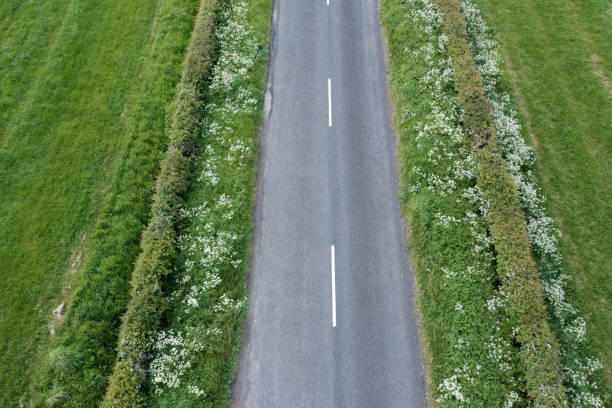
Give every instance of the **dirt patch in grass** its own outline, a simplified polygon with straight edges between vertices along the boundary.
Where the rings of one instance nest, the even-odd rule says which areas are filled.
[[[82,261],[86,252],[87,238],[87,234],[84,233],[70,256],[70,266],[67,268],[62,280],[63,284],[61,292],[61,302],[52,312],[51,317],[47,324],[51,337],[55,336],[56,329],[61,323],[65,314],[66,306],[69,302],[71,296],[75,285],[75,280],[81,267]]]
[[[591,59],[593,67],[593,73],[597,76],[604,87],[608,92],[610,98],[612,98],[612,87],[608,78],[605,74],[601,65],[601,58],[597,54],[593,53],[591,56]]]

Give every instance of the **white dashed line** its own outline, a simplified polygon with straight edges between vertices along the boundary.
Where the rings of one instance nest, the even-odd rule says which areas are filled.
[[[336,328],[336,300],[335,277],[335,246],[331,244],[331,268],[332,290],[332,326]]]
[[[332,106],[331,87],[331,79],[328,79],[328,123],[329,127],[332,127]]]

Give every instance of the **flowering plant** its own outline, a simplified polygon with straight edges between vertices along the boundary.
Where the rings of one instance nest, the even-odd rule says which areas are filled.
[[[153,358],[150,367],[151,405],[158,406],[180,401],[187,406],[220,406],[226,403],[233,374],[241,327],[246,308],[246,268],[250,240],[255,154],[259,125],[266,54],[261,52],[267,39],[267,18],[270,0],[242,1],[226,1],[216,33],[219,50],[218,60],[212,69],[202,134],[196,140],[197,149],[194,159],[194,173],[186,205],[180,209],[180,231],[177,241],[179,251],[172,288],[166,326],[152,337]]]

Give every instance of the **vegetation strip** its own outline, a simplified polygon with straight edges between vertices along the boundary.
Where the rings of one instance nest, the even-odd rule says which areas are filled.
[[[508,317],[506,295],[499,289],[492,240],[488,234],[483,195],[476,184],[477,166],[471,140],[462,126],[462,116],[454,88],[452,62],[446,53],[450,38],[442,31],[443,17],[432,0],[384,0],[382,6],[382,20],[389,56],[392,99],[395,109],[394,122],[398,135],[398,162],[400,174],[400,202],[403,212],[408,216],[411,233],[410,242],[418,291],[417,297],[426,350],[430,389],[438,407],[483,407],[498,406],[513,407],[525,402],[523,373],[516,369],[517,351],[512,344],[512,325]]]
[[[577,303],[584,314],[594,351],[602,361],[603,372],[598,383],[599,392],[605,394],[604,407],[612,406],[612,337],[612,301],[612,256],[612,211],[612,161],[609,156],[612,151],[612,100],[597,74],[602,73],[612,78],[612,14],[612,7],[608,1],[577,2],[570,0],[517,0],[511,3],[498,0],[477,0],[484,19],[494,28],[505,71],[522,118],[529,142],[538,156],[537,166],[553,217],[562,234],[559,239],[566,274],[576,277]],[[599,58],[601,73],[594,64],[594,58]]]
[[[517,114],[507,90],[509,87],[502,76],[497,44],[481,15],[478,6],[471,0],[460,0],[462,9],[467,25],[470,43],[476,66],[482,77],[485,91],[491,103],[491,112],[496,133],[499,150],[503,154],[505,167],[516,185],[521,206],[527,217],[527,230],[548,301],[549,309],[561,346],[561,354],[565,372],[565,382],[569,393],[570,405],[574,407],[603,407],[602,393],[597,384],[597,378],[602,367],[601,363],[593,356],[586,328],[586,322],[581,316],[576,304],[573,278],[565,272],[564,263],[559,248],[559,233],[549,213],[538,177],[535,156],[525,143],[521,125],[517,119]]]
[[[148,50],[153,40],[150,34],[157,2],[128,2],[121,0],[74,0],[40,1],[2,0],[0,4],[0,55],[0,209],[0,306],[0,407],[12,408],[27,404],[30,383],[40,370],[53,337],[53,325],[62,320],[67,305],[80,277],[81,262],[86,256],[92,231],[104,210],[113,176],[129,142],[124,115],[132,102]]]
[[[233,378],[242,322],[246,309],[246,276],[250,245],[256,152],[261,114],[271,6],[271,0],[253,0],[249,1],[227,0],[216,33],[219,50],[218,60],[213,69],[206,100],[204,131],[196,140],[197,149],[194,158],[195,172],[187,197],[187,202],[180,212],[179,255],[164,327],[155,334],[152,346],[154,354],[149,367],[147,407],[183,406],[226,407],[229,395],[229,386]]]
[[[214,52],[213,28],[218,7],[217,0],[202,0],[184,62],[181,81],[179,85],[169,132],[169,144],[157,181],[153,199],[151,220],[142,238],[141,251],[132,274],[131,295],[119,336],[118,355],[102,407],[129,407],[142,406],[145,399],[142,391],[151,343],[150,337],[159,330],[163,314],[167,307],[168,301],[165,291],[176,257],[176,223],[183,196],[188,187],[191,170],[191,158],[194,151],[194,142],[200,129],[204,99],[210,65]]]
[[[151,186],[161,158],[160,152],[166,145],[166,109],[174,97],[184,50],[191,31],[196,7],[194,3],[175,0],[163,0],[159,3],[153,31],[153,40],[133,105],[127,114],[127,127],[131,135],[127,152],[119,166],[111,188],[110,199],[89,245],[91,249],[82,272],[81,285],[77,291],[55,343],[56,347],[49,355],[49,368],[41,373],[33,405],[76,407],[95,406],[103,396],[115,357],[115,348],[120,319],[128,300],[130,274],[139,250],[139,236],[150,215]]]
[[[399,146],[402,206],[411,218],[412,236],[420,294],[419,298],[429,355],[430,373],[439,405],[450,406],[467,403],[471,406],[521,406],[534,403],[538,406],[567,406],[559,346],[549,326],[542,284],[530,247],[534,244],[536,260],[550,242],[550,235],[541,234],[551,221],[539,210],[539,218],[529,218],[526,226],[523,209],[528,198],[522,190],[519,202],[512,168],[530,153],[522,141],[510,140],[507,133],[518,124],[514,116],[500,116],[500,100],[493,100],[493,111],[487,97],[490,93],[475,67],[461,10],[457,1],[440,0],[435,4],[430,1],[389,1],[383,8],[383,22],[389,48],[393,99],[396,107],[395,123],[400,135]],[[499,356],[507,352],[512,374],[506,386],[496,388],[507,393],[505,401],[497,399],[504,395],[484,386],[486,393],[480,395],[470,386],[493,376],[503,377],[503,367],[483,369],[481,357],[471,358],[464,349],[471,344],[463,338],[450,338],[458,331],[461,335],[479,338],[484,334],[459,319],[449,323],[447,311],[431,311],[431,307],[449,306],[447,290],[452,284],[463,283],[453,290],[463,292],[476,289],[468,284],[470,275],[463,273],[460,282],[454,281],[458,274],[446,268],[451,264],[445,257],[445,251],[454,251],[455,257],[461,259],[460,241],[452,239],[455,231],[437,235],[430,218],[442,220],[445,227],[463,221],[455,213],[451,217],[437,211],[445,199],[465,187],[459,182],[468,180],[474,184],[467,189],[480,206],[475,214],[465,213],[468,219],[484,221],[485,230],[491,233],[481,239],[495,263],[489,264],[497,279],[492,283],[497,293],[487,303],[487,309],[503,311],[496,318],[496,332],[506,343],[498,349]],[[575,399],[576,391],[571,389],[572,406],[602,406],[588,379],[599,366],[595,359],[587,359],[568,373],[581,381],[580,399]],[[582,334],[580,319],[576,320],[575,309],[569,308],[572,324],[570,337]],[[468,136],[469,146],[447,145],[441,135],[461,143],[463,128]],[[559,293],[553,282],[544,280],[546,294]],[[468,310],[464,303],[456,302],[455,314],[463,315]],[[481,70],[495,69],[490,61],[477,61]],[[465,174],[466,167],[457,165],[457,160],[471,162],[470,174]],[[562,292],[556,303],[566,308],[570,307]],[[478,288],[485,291],[492,282],[481,280]],[[500,144],[494,132],[498,129],[504,132]],[[452,348],[461,350],[463,355],[456,360]],[[492,45],[491,38],[481,39],[481,44]],[[448,211],[453,207],[446,201],[444,208]],[[447,50],[452,59],[445,59]],[[442,271],[444,279],[436,276]],[[457,198],[453,204],[462,204]]]

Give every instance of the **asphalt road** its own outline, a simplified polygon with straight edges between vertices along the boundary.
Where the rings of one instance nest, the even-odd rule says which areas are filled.
[[[412,276],[405,254],[404,235],[398,202],[395,145],[387,92],[383,48],[378,23],[378,0],[321,0],[275,0],[270,61],[265,102],[265,118],[260,150],[253,254],[248,284],[250,306],[245,325],[236,378],[232,388],[232,407],[282,408],[295,407],[425,407],[425,390],[413,307]]]

